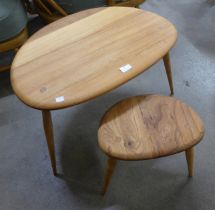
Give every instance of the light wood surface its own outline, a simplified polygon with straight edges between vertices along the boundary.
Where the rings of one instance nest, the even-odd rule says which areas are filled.
[[[117,160],[112,158],[108,158],[106,171],[105,174],[103,183],[102,194],[103,195],[105,194],[107,190],[112,176],[115,168],[116,166]]]
[[[185,151],[187,163],[188,169],[188,173],[189,177],[192,177],[193,175],[193,169],[194,155],[194,148],[192,148],[194,147],[190,148]]]
[[[51,33],[53,33],[57,30],[63,29],[65,27],[80,20],[96,13],[105,9],[106,9],[105,7],[101,7],[99,8],[95,8],[86,10],[72,14],[60,19],[59,20],[52,23],[47,26],[46,26],[41,29],[36,33],[32,36],[31,37],[31,41],[41,38]]]
[[[192,147],[202,139],[204,132],[204,126],[198,114],[190,107],[184,103],[172,97],[153,95],[148,95],[146,96],[139,96],[126,99],[112,107],[103,117],[98,133],[98,140],[100,148],[109,156],[117,159],[128,160],[140,160],[156,158],[170,155],[187,150],[187,156],[189,168],[192,168],[192,154],[188,149]]]
[[[57,174],[56,163],[55,155],[54,138],[53,130],[52,119],[50,111],[46,110],[43,110],[42,113],[43,119],[43,123],[46,139],[49,152],[52,168],[53,173],[56,177]]]
[[[166,73],[170,88],[171,94],[172,96],[174,93],[174,89],[172,75],[171,66],[169,53],[167,53],[163,58],[164,65],[165,67]]]
[[[50,110],[63,108],[81,103],[107,92],[115,88],[133,78],[143,72],[160,59],[167,54],[176,41],[177,33],[174,26],[167,20],[153,13],[134,8],[122,7],[110,7],[105,9],[71,24],[68,20],[74,15],[66,17],[65,21],[62,27],[55,23],[48,25],[47,28],[38,32],[30,38],[17,54],[12,66],[11,80],[13,88],[17,96],[26,104],[34,108],[45,110]],[[130,64],[133,68],[129,72],[123,73],[118,69],[126,64]],[[56,98],[64,95],[64,102],[56,103]],[[46,29],[47,33],[43,33]]]

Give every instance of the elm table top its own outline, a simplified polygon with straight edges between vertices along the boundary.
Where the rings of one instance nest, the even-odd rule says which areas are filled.
[[[109,7],[89,11],[89,16],[79,20],[84,13],[82,12],[68,16],[45,27],[33,35],[21,48],[18,52],[12,65],[11,74],[11,80],[13,88],[17,96],[26,104],[31,107],[42,110],[51,110],[63,108],[78,104],[96,97],[117,87],[128,81],[146,70],[160,59],[167,54],[174,44],[177,37],[177,33],[175,27],[166,19],[153,13],[134,8],[122,7]],[[119,69],[128,64],[132,67],[130,70],[124,73]]]
[[[105,114],[101,121],[101,124],[98,133],[98,140],[100,148],[108,155],[116,159],[131,160],[140,160],[156,158],[170,155],[187,150],[200,142],[204,134],[204,124],[196,112],[189,106],[183,102],[172,97],[156,95],[146,95],[144,96],[136,96],[125,99],[112,106]]]

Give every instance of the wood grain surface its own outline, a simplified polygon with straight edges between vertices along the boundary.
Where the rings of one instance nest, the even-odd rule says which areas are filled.
[[[107,190],[113,174],[114,170],[116,166],[117,160],[112,158],[108,158],[107,164],[107,168],[106,169],[103,183],[102,192],[101,192],[103,196],[105,194]]]
[[[56,31],[54,30],[59,30],[59,29],[64,27],[75,22],[87,17],[105,9],[105,7],[100,7],[98,8],[89,9],[82,11],[78,12],[71,15],[69,15],[56,21],[42,28],[36,33],[31,36],[31,41],[32,41],[48,34],[49,33]]]
[[[17,96],[26,104],[34,108],[45,110],[59,109],[78,104],[98,96],[115,88],[133,78],[143,72],[160,59],[169,51],[176,41],[177,33],[175,27],[167,20],[153,13],[134,8],[122,7],[108,7],[76,22],[70,23],[69,19],[72,15],[65,18],[65,22],[61,21],[49,25],[44,29],[38,32],[23,45],[17,54],[12,65],[11,80],[13,88]],[[133,68],[126,73],[122,73],[119,68],[129,63]],[[64,100],[60,102],[56,102],[56,98],[63,96]],[[46,29],[47,33],[43,33]]]
[[[51,114],[49,110],[44,110],[42,111],[43,121],[44,131],[45,133],[47,144],[49,152],[53,174],[56,176],[57,175],[56,162],[55,153],[54,138],[53,127],[52,123],[52,119]]]
[[[102,120],[98,133],[98,140],[100,148],[109,156],[117,159],[128,160],[139,160],[157,158],[163,156],[171,155],[188,149],[192,147],[202,139],[204,132],[204,126],[198,114],[190,107],[184,103],[172,97],[153,95],[147,95],[145,96],[138,96],[126,99],[113,106],[109,111],[107,111]]]

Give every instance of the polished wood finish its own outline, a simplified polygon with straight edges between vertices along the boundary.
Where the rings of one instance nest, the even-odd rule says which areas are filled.
[[[96,13],[105,9],[105,7],[101,7],[99,8],[95,8],[86,10],[76,13],[72,14],[60,19],[59,20],[52,23],[45,27],[44,27],[39,31],[32,36],[31,37],[31,41],[41,38],[42,38],[48,34],[53,33],[57,30],[62,29],[70,24],[74,23],[78,21]]]
[[[193,168],[194,154],[194,148],[190,148],[185,151],[187,163],[188,169],[188,173],[189,177],[192,177],[193,175]]]
[[[104,9],[105,8],[94,8],[96,9],[92,9],[77,13],[71,16],[66,17],[60,20],[53,23],[52,22],[52,27],[46,27],[42,28],[39,34],[35,34],[35,35],[33,38],[33,39],[37,39],[44,34],[50,33],[55,31],[55,30],[65,26],[69,24],[68,23],[72,24],[72,23],[77,21],[88,16],[93,14]],[[51,115],[50,111],[48,111],[44,110],[43,112],[42,110],[43,116],[43,120],[44,128],[46,136],[47,143],[49,151],[52,168],[53,174],[56,175],[57,173],[55,155],[54,140],[52,124]]]
[[[170,88],[171,94],[172,96],[174,93],[174,89],[172,75],[171,66],[169,53],[167,53],[163,58],[164,65],[165,67],[166,73],[168,80]]]
[[[54,140],[53,127],[52,123],[51,112],[47,110],[43,110],[42,112],[43,120],[43,124],[46,138],[49,152],[53,173],[56,177],[57,173],[56,164],[55,153]]]
[[[102,8],[91,9],[74,14],[61,19],[43,28],[32,36],[26,44],[18,53],[14,61],[11,79],[14,89],[20,99],[29,106],[43,110],[49,120],[44,121],[44,127],[54,174],[56,174],[56,170],[53,135],[50,112],[48,115],[49,110],[62,108],[80,103],[95,97],[108,91],[131,79],[145,70],[156,61],[164,56],[173,45],[176,39],[177,34],[173,25],[161,17],[151,13],[135,9],[117,8],[110,9]],[[135,66],[132,71],[125,74],[119,73],[119,65],[129,62],[132,56]],[[55,103],[56,94],[63,95],[65,99],[64,103]],[[123,33],[119,36],[117,26],[123,26],[121,29]],[[139,29],[138,24],[144,25],[140,20],[147,24]],[[127,44],[131,43],[128,49],[122,48]],[[141,41],[141,33],[144,37],[145,41]],[[158,44],[156,53],[153,53],[156,49],[154,45]],[[122,51],[127,49],[128,56]],[[115,36],[110,39],[109,33]],[[123,31],[128,29],[128,32],[124,33]],[[30,102],[33,98],[33,104]],[[131,42],[135,42],[134,46]],[[137,45],[141,44],[141,48]],[[120,51],[116,47],[120,47]],[[134,24],[138,26],[133,27]]]
[[[40,31],[33,35],[19,51],[13,63],[11,78],[13,88],[17,96],[25,103],[33,108],[50,110],[63,108],[78,104],[108,92],[135,77],[146,70],[157,61],[167,54],[176,41],[177,33],[174,26],[167,20],[153,13],[134,8],[126,7],[109,7],[74,23],[65,25],[49,33],[45,34]],[[133,69],[126,73],[122,73],[119,68],[129,63]],[[60,96],[64,96],[65,100],[57,104],[55,99]],[[52,28],[52,24],[46,27]]]
[[[170,155],[187,150],[195,145],[202,139],[204,132],[204,126],[198,114],[190,107],[184,103],[174,98],[166,96],[150,95],[138,96],[126,99],[113,106],[103,117],[98,133],[98,139],[100,148],[109,156],[117,159],[128,160],[140,160],[156,158]]]
[[[193,177],[193,167],[194,151],[193,146],[197,144],[202,138],[204,134],[204,126],[198,114],[190,107],[184,103],[172,97],[153,95],[148,95],[144,96],[137,96],[126,99],[116,104],[108,110],[102,119],[98,132],[98,140],[100,148],[109,156],[108,165],[104,181],[103,190],[103,195],[106,192],[113,172],[116,159],[127,160],[140,160],[157,158],[174,154],[180,152],[185,151],[187,161],[189,176]]]
[[[107,167],[105,173],[103,184],[102,194],[103,196],[106,192],[108,188],[111,178],[113,174],[113,172],[116,166],[117,160],[112,158],[108,158],[107,165]]]

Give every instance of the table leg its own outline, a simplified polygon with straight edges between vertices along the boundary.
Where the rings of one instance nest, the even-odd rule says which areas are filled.
[[[189,177],[192,177],[193,175],[193,169],[194,155],[194,148],[189,148],[191,149],[188,149],[185,151],[187,163],[189,175]]]
[[[172,75],[171,66],[169,53],[167,53],[163,58],[163,60],[167,76],[171,92],[171,95],[175,94],[174,93],[173,83],[172,79]]]
[[[42,110],[43,122],[44,130],[48,147],[49,153],[50,158],[52,167],[53,173],[56,177],[57,174],[56,165],[55,153],[54,140],[53,130],[52,121],[51,112],[48,110]]]
[[[104,178],[102,191],[102,195],[104,195],[106,192],[112,176],[113,172],[117,162],[117,160],[109,157],[108,159],[107,166],[107,167]]]

